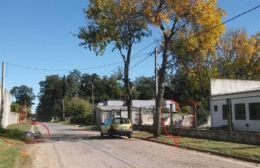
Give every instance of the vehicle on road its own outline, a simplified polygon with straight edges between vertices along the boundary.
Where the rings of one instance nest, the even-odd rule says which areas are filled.
[[[132,134],[132,125],[130,120],[126,118],[114,117],[116,118],[110,118],[105,120],[101,125],[100,134],[102,138],[104,135],[108,135],[112,137],[113,135],[126,136],[129,138],[131,138]]]

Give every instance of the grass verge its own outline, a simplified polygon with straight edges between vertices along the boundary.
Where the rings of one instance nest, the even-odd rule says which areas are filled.
[[[255,162],[256,163],[260,163],[260,146],[243,144],[228,142],[211,140],[194,138],[184,137],[170,137],[163,135],[161,137],[157,138],[153,138],[151,133],[146,132],[142,131],[139,131],[135,133],[134,132],[133,137],[138,138],[145,140],[161,143],[168,145],[177,146],[184,148],[195,150],[203,152],[208,152],[214,154],[223,156],[228,157],[230,157],[247,161]]]
[[[28,131],[31,130],[31,125],[26,123],[27,124],[19,124],[11,125],[5,129],[0,128],[0,168],[10,168],[21,167],[25,167],[30,164],[30,159],[28,154],[26,150],[26,144],[23,142],[27,139],[26,138],[24,131]]]

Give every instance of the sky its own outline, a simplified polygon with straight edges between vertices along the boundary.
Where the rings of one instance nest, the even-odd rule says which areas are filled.
[[[79,27],[86,25],[87,23],[84,17],[83,9],[87,7],[88,0],[0,0],[0,61],[6,62],[5,87],[8,91],[14,86],[26,85],[32,87],[36,96],[39,92],[39,81],[44,80],[46,75],[58,74],[63,75],[74,69],[78,69],[83,73],[96,73],[100,75],[110,75],[117,70],[120,63],[115,64],[115,62],[122,62],[121,58],[117,52],[112,52],[110,47],[106,50],[103,56],[96,56],[94,52],[79,46],[80,41],[73,35],[78,33]],[[137,65],[129,71],[132,79],[141,76],[153,76],[154,60],[151,56],[143,62],[139,64],[149,54],[154,50],[155,45],[150,45],[155,39],[155,37],[151,37],[134,46],[133,53],[133,58],[132,66]],[[227,24],[227,29],[232,29],[243,28],[252,35],[260,31],[260,7],[258,9]],[[255,6],[260,4],[260,0],[219,0],[219,6],[226,11],[227,15],[223,20],[227,19]],[[102,68],[94,69],[88,69],[92,67],[104,66],[102,65],[109,65]],[[34,109],[38,101],[36,99]]]

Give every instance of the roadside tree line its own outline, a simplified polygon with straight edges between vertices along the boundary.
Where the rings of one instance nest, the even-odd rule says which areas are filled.
[[[254,79],[259,75],[259,34],[254,37],[249,37],[246,33],[239,31],[228,33],[221,38],[225,30],[222,19],[225,14],[224,10],[218,7],[217,0],[156,0],[145,1],[141,0],[121,0],[117,1],[113,0],[90,0],[88,7],[84,10],[87,21],[87,26],[81,27],[77,38],[82,40],[81,45],[94,51],[98,55],[102,55],[107,47],[109,46],[118,51],[124,61],[123,76],[125,99],[127,103],[129,119],[131,116],[131,110],[133,94],[131,83],[129,76],[129,68],[132,56],[132,51],[135,45],[148,36],[153,35],[154,30],[159,37],[157,42],[158,54],[161,58],[160,67],[158,71],[158,93],[156,97],[156,130],[154,134],[155,137],[160,136],[161,132],[161,111],[162,103],[165,93],[167,78],[169,70],[171,70],[175,79],[171,82],[175,83],[173,90],[177,91],[183,98],[191,96],[191,98],[200,99],[207,99],[208,95],[209,77],[216,77]]]
[[[111,75],[110,77],[104,76],[102,77],[96,74],[89,74],[85,73],[81,74],[81,72],[77,70],[72,70],[67,76],[63,76],[55,75],[46,76],[45,80],[40,82],[40,92],[38,96],[39,100],[39,103],[36,110],[38,119],[48,121],[52,119],[61,120],[66,119],[70,119],[71,123],[91,124],[92,112],[92,104],[91,106],[92,98],[92,84],[94,87],[94,102],[96,103],[107,100],[124,100],[123,85],[122,80],[119,75]],[[134,92],[133,97],[136,99],[152,99],[154,96],[154,82],[152,77],[140,77],[130,84],[134,87]]]

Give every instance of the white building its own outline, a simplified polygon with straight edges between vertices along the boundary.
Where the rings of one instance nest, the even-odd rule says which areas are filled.
[[[256,132],[260,132],[260,81],[239,80],[217,79],[211,79],[211,98],[210,102],[211,120],[211,127],[217,128],[218,127],[231,127],[231,129],[241,131]]]
[[[155,106],[155,100],[132,100],[132,123],[138,125],[136,124],[148,125],[152,125],[153,123],[154,114],[153,109]],[[105,119],[112,117],[120,117],[126,118],[128,117],[128,113],[127,108],[124,101],[118,100],[110,100],[98,104],[96,108],[96,113],[97,121],[100,123],[104,122]],[[170,105],[172,104],[172,108],[175,113],[175,106],[176,108],[175,102],[168,100],[167,99],[164,103],[164,107],[170,109]],[[140,111],[140,108],[142,108],[142,111]]]

